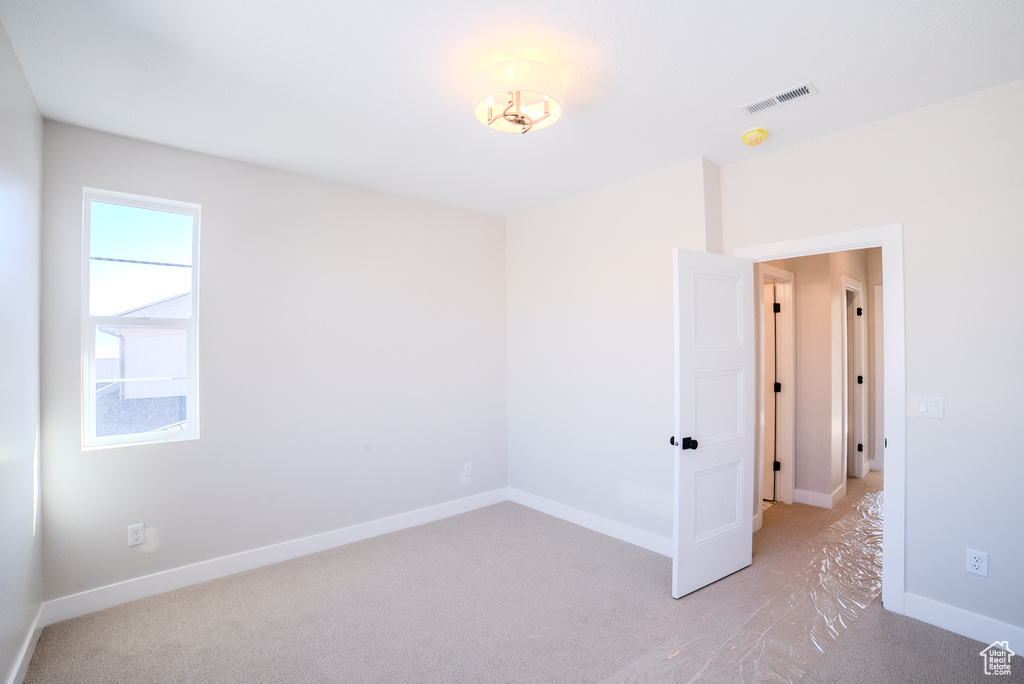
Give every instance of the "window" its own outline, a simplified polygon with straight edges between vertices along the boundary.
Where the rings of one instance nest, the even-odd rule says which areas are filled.
[[[195,439],[199,434],[197,327],[198,323],[198,249],[200,206],[196,205],[86,188],[84,193],[83,288],[83,448]]]

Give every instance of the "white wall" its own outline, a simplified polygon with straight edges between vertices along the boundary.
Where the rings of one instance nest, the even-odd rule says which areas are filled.
[[[45,127],[42,379],[44,427],[45,541],[44,597],[50,599],[136,577],[450,501],[507,486],[505,423],[505,230],[501,219],[47,122]],[[200,361],[201,439],[193,441],[82,452],[80,445],[80,334],[82,186],[201,203]],[[145,522],[148,539],[144,546],[127,548],[127,525]],[[472,478],[460,478],[462,463],[473,462]]]
[[[6,681],[15,674],[23,648],[32,631],[41,602],[41,530],[37,524],[36,477],[36,447],[39,406],[40,175],[42,159],[42,121],[20,65],[4,30],[0,25],[0,294],[0,376],[3,380],[3,390],[0,394],[0,589],[0,681]]]
[[[679,247],[705,251],[707,234],[717,234],[717,168],[700,159],[561,201],[508,219],[508,411],[510,486],[546,500],[662,538],[671,539],[673,449],[668,442],[673,427],[673,319],[672,248]],[[712,211],[704,210],[710,193]]]
[[[721,168],[724,253],[741,247],[897,223],[903,224],[908,393],[944,396],[945,420],[908,419],[906,465],[906,591],[966,620],[969,612],[1024,627],[1024,595],[1018,583],[1024,574],[1024,547],[1014,531],[1024,519],[1024,501],[1019,492],[1024,476],[1017,391],[1024,385],[1024,356],[1019,352],[1024,323],[1020,316],[1019,254],[1024,250],[1024,138],[1012,134],[1024,116],[1023,80]],[[965,573],[966,547],[989,552],[991,576],[987,579]]]

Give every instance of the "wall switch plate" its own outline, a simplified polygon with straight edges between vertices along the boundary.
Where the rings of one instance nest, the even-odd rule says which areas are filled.
[[[468,477],[472,476],[472,462],[468,462],[464,464],[463,471],[463,476]]]
[[[128,546],[134,546],[143,544],[145,540],[144,524],[136,524],[128,527]]]
[[[966,568],[967,572],[979,575],[985,577],[989,577],[988,562],[988,553],[970,549],[966,549]]]
[[[944,419],[944,398],[935,396],[913,396],[911,400],[911,415],[918,418],[939,419]]]

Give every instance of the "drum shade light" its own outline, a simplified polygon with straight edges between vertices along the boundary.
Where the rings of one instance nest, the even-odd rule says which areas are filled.
[[[563,97],[561,79],[551,66],[529,60],[509,60],[495,63],[484,69],[478,76],[474,92],[475,114],[480,122],[495,130],[523,134],[550,126],[558,120],[561,114]]]

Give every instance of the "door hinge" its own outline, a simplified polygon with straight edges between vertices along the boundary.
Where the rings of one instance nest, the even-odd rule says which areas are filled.
[[[858,444],[857,447],[857,451],[859,452],[863,452],[864,449],[863,444]]]
[[[774,385],[774,392],[778,393],[781,392],[782,387],[780,382],[775,382]]]
[[[773,313],[780,313],[781,311],[781,304],[777,302],[773,304]]]
[[[857,377],[857,384],[863,384],[864,382],[863,376],[859,375]]]
[[[781,464],[780,462],[776,460],[777,461],[773,461],[773,471],[777,472],[781,470]]]
[[[863,310],[861,307],[857,307],[856,311],[856,315],[858,316],[862,316],[863,314]]]

